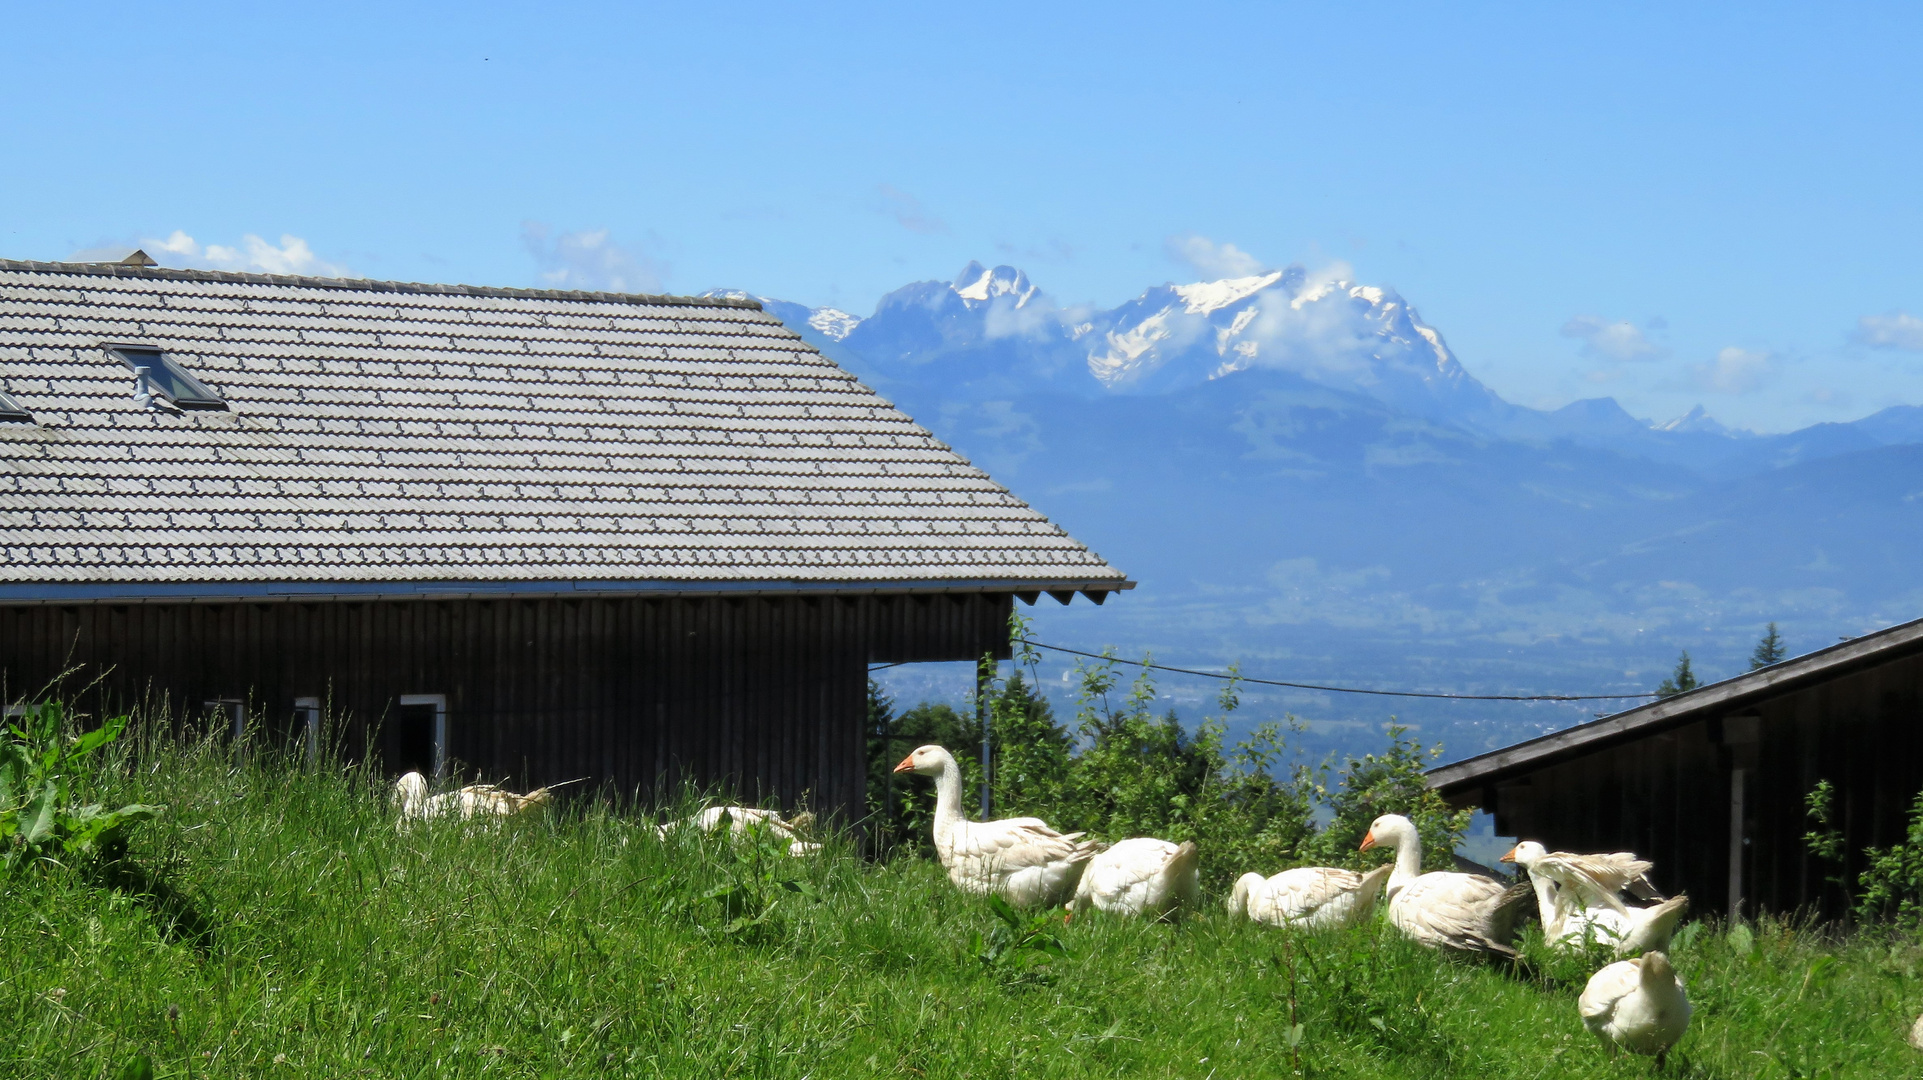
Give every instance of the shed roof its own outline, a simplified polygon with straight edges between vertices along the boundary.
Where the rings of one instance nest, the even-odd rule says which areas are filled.
[[[1574,727],[1428,771],[1427,785],[1447,796],[1463,793],[1597,750],[1667,731],[1685,724],[1737,712],[1770,698],[1923,651],[1923,619],[1898,625]]]
[[[1114,590],[1125,577],[750,301],[484,288],[0,260],[0,384],[36,421],[0,424],[0,601],[293,592],[359,592],[461,587],[477,590],[855,586]],[[227,399],[232,411],[149,412],[133,400],[134,378],[102,342],[156,345]]]

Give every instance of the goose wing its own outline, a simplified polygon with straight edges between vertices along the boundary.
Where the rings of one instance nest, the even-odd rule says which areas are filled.
[[[1661,895],[1646,876],[1654,864],[1631,853],[1578,854],[1565,852],[1551,852],[1539,859],[1536,865],[1546,875],[1572,889],[1576,889],[1585,901],[1621,909],[1620,894],[1627,891],[1642,899],[1659,899]]]
[[[1638,989],[1640,981],[1640,969],[1636,961],[1619,961],[1603,967],[1591,977],[1578,1000],[1578,1011],[1586,1028],[1599,1036],[1604,1035],[1615,1016],[1617,1008],[1623,999]]]
[[[1084,833],[1062,834],[1037,819],[1027,818],[980,822],[962,822],[952,837],[951,855],[955,859],[1012,868],[1047,864],[1055,862],[1081,862],[1093,857],[1097,849],[1093,843],[1079,842]]]
[[[1527,885],[1508,886],[1480,875],[1446,872],[1426,873],[1398,892],[1391,902],[1390,914],[1397,926],[1422,944],[1465,951],[1515,955],[1508,943],[1517,909],[1534,896]]]
[[[1267,895],[1277,915],[1286,919],[1308,919],[1322,908],[1354,891],[1361,884],[1362,876],[1355,872],[1337,868],[1319,867],[1302,867],[1282,872],[1268,879]]]

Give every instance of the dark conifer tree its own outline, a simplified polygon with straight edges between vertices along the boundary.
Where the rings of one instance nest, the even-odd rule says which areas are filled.
[[[1695,689],[1700,685],[1693,671],[1690,657],[1686,650],[1681,653],[1676,669],[1656,690],[1657,696],[1666,698]]]
[[[1766,635],[1760,639],[1750,659],[1750,669],[1755,670],[1775,664],[1787,658],[1787,651],[1775,622],[1769,622]]]

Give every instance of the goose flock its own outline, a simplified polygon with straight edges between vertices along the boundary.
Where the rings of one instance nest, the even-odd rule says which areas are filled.
[[[1412,942],[1446,953],[1516,961],[1516,926],[1533,899],[1549,948],[1577,953],[1600,942],[1621,958],[1593,974],[1576,1004],[1583,1024],[1609,1047],[1662,1058],[1687,1030],[1691,1009],[1684,986],[1666,952],[1687,907],[1687,897],[1663,898],[1647,878],[1652,864],[1629,853],[1581,854],[1548,851],[1539,843],[1524,840],[1501,858],[1522,868],[1528,880],[1511,885],[1481,874],[1422,870],[1421,835],[1409,818],[1389,813],[1374,820],[1359,850],[1388,849],[1394,861],[1363,872],[1331,867],[1297,867],[1269,876],[1248,872],[1236,881],[1226,903],[1230,916],[1272,926],[1323,931],[1359,925],[1381,908],[1389,925]],[[1199,845],[1139,836],[1104,845],[1078,832],[1064,834],[1033,816],[973,822],[962,811],[962,772],[950,751],[933,744],[918,747],[894,768],[932,777],[937,795],[932,830],[935,851],[952,884],[968,895],[995,895],[1017,907],[1062,907],[1067,920],[1091,908],[1113,915],[1173,920],[1201,904]],[[548,804],[549,788],[521,795],[485,783],[431,796],[425,776],[410,771],[394,785],[401,827],[442,816],[496,821]],[[784,818],[770,809],[715,805],[655,830],[663,840],[681,829],[742,836],[758,829],[787,844],[790,856],[814,855],[821,845],[807,838],[813,815]],[[1923,1019],[1912,1037],[1923,1045]]]
[[[1252,871],[1238,878],[1226,905],[1231,915],[1268,925],[1320,930],[1356,925],[1383,905],[1387,922],[1410,941],[1447,953],[1516,960],[1515,929],[1533,899],[1550,948],[1575,952],[1597,942],[1609,945],[1621,959],[1593,973],[1576,1005],[1583,1024],[1610,1048],[1663,1058],[1688,1028],[1691,1009],[1684,986],[1665,951],[1688,899],[1663,899],[1646,876],[1653,865],[1628,853],[1589,855],[1547,851],[1539,842],[1523,841],[1502,858],[1523,869],[1529,881],[1509,885],[1481,874],[1422,870],[1420,832],[1408,818],[1390,813],[1374,820],[1359,849],[1387,848],[1394,862],[1363,872],[1327,867],[1294,868],[1266,877]],[[908,754],[893,770],[931,776],[936,786],[933,844],[951,883],[968,894],[999,896],[1016,907],[1064,906],[1066,919],[1090,908],[1117,915],[1172,919],[1200,904],[1199,847],[1145,836],[1102,845],[1078,833],[1062,833],[1034,817],[972,822],[962,813],[962,772],[951,753],[939,745],[925,745]],[[1627,904],[1624,893],[1649,904]]]

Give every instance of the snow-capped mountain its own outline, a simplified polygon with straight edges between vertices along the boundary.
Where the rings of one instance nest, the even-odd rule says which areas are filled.
[[[1417,414],[1501,427],[1515,410],[1467,373],[1438,332],[1392,289],[1312,276],[1300,265],[1255,276],[1153,287],[1111,310],[1060,306],[1017,268],[970,263],[950,282],[916,282],[883,296],[872,316],[860,320],[834,309],[808,309],[764,299],[764,303],[810,337],[842,344],[884,383],[903,378],[925,379],[939,373],[949,395],[976,399],[1045,388],[1079,395],[1164,393],[1253,368],[1281,369],[1334,389],[1361,392]]]
[[[1510,404],[1473,377],[1437,329],[1392,289],[1289,268],[1213,281],[1157,285],[1110,309],[1060,304],[1015,267],[970,264],[951,281],[918,281],[887,294],[868,318],[763,299],[787,323],[1142,583],[1122,603],[1046,610],[1042,637],[1201,664],[1246,660],[1249,671],[1315,681],[1476,692],[1649,690],[1685,647],[1708,674],[1733,674],[1767,621],[1777,621],[1799,649],[1923,614],[1923,496],[1923,408],[1900,406],[1858,421],[1772,436],[1726,430],[1701,409],[1657,425],[1602,397],[1543,412]],[[1588,716],[1549,705],[1492,726],[1453,705],[1403,701],[1392,708],[1461,754]],[[1388,714],[1382,700],[1295,696],[1269,703],[1313,722],[1378,723]]]

